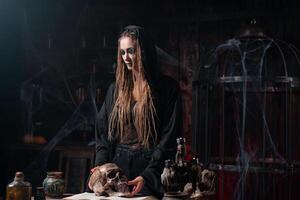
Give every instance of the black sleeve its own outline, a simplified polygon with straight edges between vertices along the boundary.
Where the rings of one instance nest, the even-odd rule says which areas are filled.
[[[96,147],[95,154],[96,152],[95,161],[95,166],[98,166],[106,163],[112,160],[112,159],[114,152],[114,142],[108,140],[108,117],[111,110],[111,108],[113,104],[114,88],[114,84],[112,84],[109,88],[104,102],[99,113],[97,114],[96,125],[96,131],[95,135],[96,143]]]
[[[167,159],[174,159],[175,154],[176,150],[176,138],[179,137],[182,128],[181,123],[181,98],[178,84],[177,84],[169,90],[164,97],[163,115],[161,131],[157,133],[161,135],[159,144],[155,148],[150,163],[141,175],[144,179],[146,184],[151,191],[155,196],[162,196],[164,192],[161,182],[161,174],[163,170],[164,166],[164,161]]]

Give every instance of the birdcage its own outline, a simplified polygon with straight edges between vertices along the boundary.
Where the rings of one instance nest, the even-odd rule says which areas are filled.
[[[194,80],[193,85],[193,141],[192,145],[193,151],[207,167],[217,171],[219,176],[218,193],[218,199],[295,199],[300,187],[296,185],[299,184],[300,154],[300,122],[300,51],[292,44],[277,39],[273,39],[261,34],[254,35],[245,35],[231,39],[218,46],[206,54]]]

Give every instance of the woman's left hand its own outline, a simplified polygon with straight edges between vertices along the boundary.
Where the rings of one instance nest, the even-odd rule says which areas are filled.
[[[144,178],[141,176],[139,176],[134,179],[135,180],[128,181],[128,185],[132,185],[134,186],[130,194],[127,195],[127,197],[131,197],[135,196],[138,192],[140,192],[144,185]]]

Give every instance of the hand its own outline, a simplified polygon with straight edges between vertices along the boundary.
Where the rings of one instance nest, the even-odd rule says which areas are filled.
[[[134,185],[133,189],[130,194],[126,195],[126,197],[131,197],[135,196],[138,192],[140,192],[144,185],[144,178],[141,176],[136,177],[134,180],[128,181],[128,183],[126,184],[130,185]]]

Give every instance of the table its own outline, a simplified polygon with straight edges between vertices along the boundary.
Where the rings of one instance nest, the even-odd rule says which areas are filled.
[[[63,200],[65,199],[62,199],[66,197],[60,198],[54,198],[46,197],[46,200]],[[144,199],[145,200],[158,200],[158,199],[152,196],[149,196]],[[33,196],[31,200],[34,200],[34,198]],[[128,198],[128,200],[132,199],[133,198]]]

